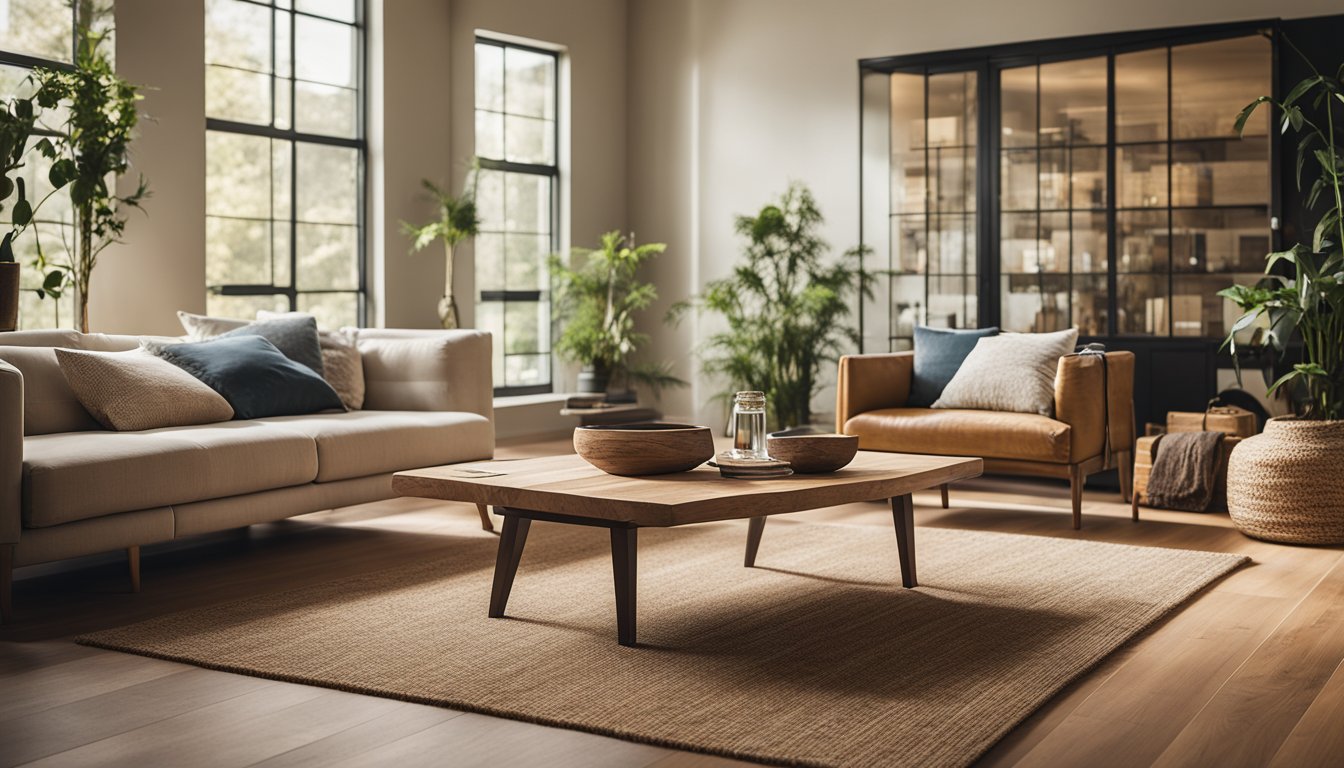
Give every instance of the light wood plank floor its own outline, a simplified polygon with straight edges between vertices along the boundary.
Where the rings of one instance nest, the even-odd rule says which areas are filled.
[[[70,640],[78,634],[190,608],[385,568],[435,552],[437,541],[479,524],[471,506],[407,499],[339,510],[145,550],[143,593],[128,594],[123,564],[115,556],[22,570],[14,592],[18,621],[0,630],[0,765],[360,766],[368,765],[716,767],[741,763],[491,717],[231,674],[78,646]],[[1250,554],[1255,563],[1212,586],[1193,603],[1108,658],[1016,729],[980,761],[986,766],[1338,765],[1344,745],[1344,548],[1299,548],[1256,542],[1239,535],[1226,516],[1147,511],[1137,526],[1112,491],[1086,493],[1083,531],[1070,530],[1068,489],[1061,483],[988,478],[953,487],[951,510],[941,510],[937,491],[916,496],[916,524]],[[778,519],[870,525],[891,536],[890,510],[883,504],[853,504]],[[568,450],[566,441],[538,441],[501,447],[501,458],[542,455]]]

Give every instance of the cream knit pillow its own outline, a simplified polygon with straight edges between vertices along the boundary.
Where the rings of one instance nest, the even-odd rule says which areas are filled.
[[[180,368],[141,349],[122,352],[96,352],[56,348],[55,353],[61,370],[80,403],[103,426],[120,432],[228,421],[234,417],[234,410],[223,397],[198,379]]]
[[[1074,351],[1078,335],[1077,328],[1064,331],[1037,334],[1007,333],[980,339],[932,407],[951,409],[978,409],[996,411],[1031,413],[1054,416],[1054,382],[1060,358]]]

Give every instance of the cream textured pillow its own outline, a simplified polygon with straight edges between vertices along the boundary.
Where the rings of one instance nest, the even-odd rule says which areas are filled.
[[[996,411],[1031,413],[1054,416],[1054,382],[1060,358],[1074,351],[1078,335],[1077,328],[1064,331],[1038,334],[1008,333],[980,339],[932,407],[952,409],[978,409]]]
[[[76,396],[90,414],[103,426],[118,431],[130,431],[228,421],[234,417],[234,410],[223,397],[198,379],[175,365],[140,349],[123,352],[92,352],[80,350],[56,349],[55,353],[62,372]]]

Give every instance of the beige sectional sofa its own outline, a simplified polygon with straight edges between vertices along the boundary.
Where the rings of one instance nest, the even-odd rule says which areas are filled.
[[[272,521],[308,512],[390,498],[393,471],[490,458],[494,447],[490,335],[479,331],[363,330],[355,332],[367,389],[362,410],[126,432],[104,431],[82,408],[59,370],[54,347],[116,352],[137,347],[140,337],[53,331],[0,333],[0,606],[6,620],[10,617],[12,570],[16,567],[120,549],[129,550],[132,573],[138,578],[138,547],[192,535]]]

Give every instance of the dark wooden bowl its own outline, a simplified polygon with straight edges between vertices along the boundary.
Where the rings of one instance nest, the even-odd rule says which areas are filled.
[[[573,439],[576,453],[590,464],[610,474],[628,476],[665,474],[690,470],[711,459],[715,453],[711,430],[707,427],[665,423],[636,423],[638,424],[582,426],[575,429]]]
[[[852,435],[830,434],[801,434],[797,435],[770,435],[767,439],[767,452],[771,457],[789,462],[790,466],[796,473],[811,474],[833,472],[849,464],[854,458],[858,449],[858,437]]]

